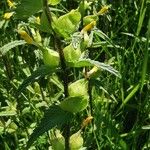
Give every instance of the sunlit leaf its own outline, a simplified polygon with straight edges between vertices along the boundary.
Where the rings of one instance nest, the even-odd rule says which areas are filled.
[[[13,41],[7,44],[6,44],[0,48],[0,51],[2,55],[5,55],[8,51],[17,46],[22,45],[26,43],[24,40],[15,40],[17,41]]]
[[[0,113],[0,117],[5,116],[12,116],[16,115],[16,111],[1,111]]]
[[[109,65],[101,62],[96,61],[89,59],[81,59],[76,63],[73,65],[76,67],[82,67],[91,66],[95,66],[99,68],[100,69],[106,70],[107,71],[115,75],[116,76],[120,77],[120,75],[118,71]]]
[[[51,5],[58,5],[56,4],[60,3],[61,0],[48,0],[48,3]]]

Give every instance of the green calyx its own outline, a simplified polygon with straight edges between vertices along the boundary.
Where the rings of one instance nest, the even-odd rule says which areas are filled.
[[[63,49],[65,59],[69,66],[70,65],[74,63],[79,60],[79,59],[81,55],[81,50],[77,48],[78,49],[73,49],[75,48],[71,45],[73,44],[71,44],[67,46]]]
[[[79,80],[78,80],[75,82],[69,85],[68,90],[70,96],[82,96],[87,97],[88,95],[88,81],[85,79],[81,79]]]
[[[42,53],[43,51],[43,60],[45,65],[49,65],[51,68],[55,68],[58,67],[60,59],[59,56],[58,52],[55,51],[48,48],[44,49],[43,49]]]

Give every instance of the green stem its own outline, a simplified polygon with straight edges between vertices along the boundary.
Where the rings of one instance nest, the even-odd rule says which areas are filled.
[[[90,79],[88,79],[88,92],[89,98],[90,112],[91,116],[93,116],[93,109],[92,96],[92,88]]]
[[[62,73],[62,77],[64,88],[64,93],[65,97],[68,97],[68,73],[66,64],[64,55],[63,50],[61,46],[62,44],[60,39],[53,29],[52,28],[51,24],[52,20],[51,14],[50,11],[47,0],[43,0],[43,8],[48,20],[49,24],[50,27],[53,33],[54,41],[54,47],[56,50],[57,51],[58,51],[60,58],[60,62]],[[70,127],[69,123],[66,123],[64,127],[64,131],[65,143],[65,150],[69,150],[70,149],[69,146],[70,129]]]

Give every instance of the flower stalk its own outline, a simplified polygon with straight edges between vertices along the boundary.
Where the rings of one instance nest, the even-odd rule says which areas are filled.
[[[53,34],[54,42],[54,47],[56,51],[58,51],[60,58],[60,62],[62,73],[63,82],[64,88],[64,92],[65,98],[68,97],[68,73],[66,64],[64,55],[63,50],[61,46],[62,45],[61,42],[60,38],[58,36],[53,29],[51,24],[52,20],[52,18],[49,6],[48,7],[48,2],[47,0],[43,0],[43,9],[45,13],[48,20],[49,25],[51,30],[52,30]],[[70,129],[70,127],[69,122],[68,124],[67,122],[64,126],[64,130],[65,144],[65,150],[69,150],[70,149],[69,146]]]

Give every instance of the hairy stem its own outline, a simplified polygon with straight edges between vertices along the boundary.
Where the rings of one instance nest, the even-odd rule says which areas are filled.
[[[90,79],[88,79],[88,92],[89,98],[90,112],[91,116],[93,116],[93,109],[92,96],[92,87]]]
[[[61,46],[62,44],[60,39],[53,29],[52,28],[51,24],[52,20],[52,19],[50,11],[47,0],[43,0],[43,8],[49,23],[49,25],[52,31],[54,40],[54,47],[56,50],[57,51],[58,51],[60,58],[60,62],[62,73],[62,77],[64,88],[64,93],[65,97],[68,97],[68,73],[66,64],[64,56],[63,50]],[[65,149],[68,150],[70,149],[69,146],[70,129],[70,127],[69,123],[66,123],[64,127],[64,131],[65,143]]]

